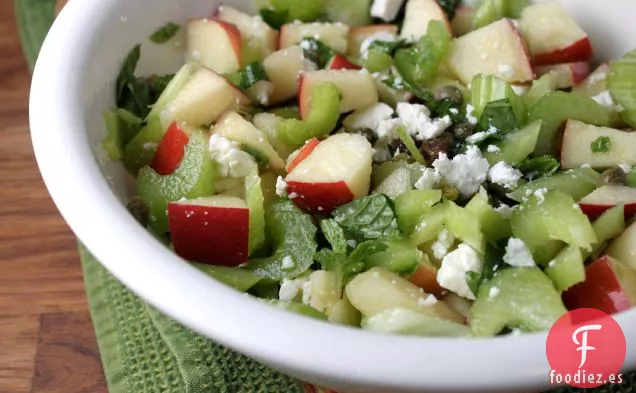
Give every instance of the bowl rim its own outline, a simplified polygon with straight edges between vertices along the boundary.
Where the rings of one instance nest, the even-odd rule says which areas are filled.
[[[71,1],[54,23],[41,50],[33,76],[30,97],[30,123],[33,147],[41,174],[54,202],[71,229],[97,259],[128,288],[163,312],[196,331],[221,343],[289,374],[311,380],[355,387],[397,388],[409,390],[430,389],[435,391],[518,388],[534,388],[547,385],[549,368],[545,354],[546,333],[479,339],[422,338],[385,335],[320,322],[269,306],[214,281],[187,264],[158,242],[131,217],[111,190],[100,170],[85,134],[82,89],[83,72],[98,26],[120,0]],[[623,328],[628,345],[636,348],[636,309],[620,314],[616,318]],[[636,369],[636,351],[628,351],[624,369]]]

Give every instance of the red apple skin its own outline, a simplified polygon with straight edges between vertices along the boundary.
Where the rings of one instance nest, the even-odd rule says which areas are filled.
[[[438,284],[437,279],[437,273],[430,267],[422,263],[416,270],[409,279],[412,283],[423,289],[427,293],[432,294],[439,298],[444,294],[445,290]]]
[[[217,18],[212,18],[215,22],[222,26],[226,31],[232,45],[234,52],[239,60],[240,65],[240,60],[242,56],[242,39],[241,34],[239,30],[235,25],[222,20]]]
[[[151,164],[151,168],[161,175],[170,175],[177,169],[184,155],[185,147],[189,140],[189,133],[177,122],[173,122],[165,133],[163,138],[157,148],[155,155]]]
[[[398,34],[398,26],[394,24],[376,24],[378,25],[373,25],[353,27],[349,30],[349,35],[351,36],[366,35],[370,35],[381,31],[385,31],[392,34]]]
[[[332,57],[328,63],[326,68],[330,70],[343,70],[341,69],[358,70],[362,68],[360,66],[350,61],[344,56],[340,54],[337,54]]]
[[[571,310],[579,308],[592,308],[600,310],[610,314],[614,314],[632,307],[632,306],[619,281],[612,267],[611,257],[604,256],[586,267],[586,280],[572,287],[562,294],[563,301],[567,308]]]
[[[589,63],[585,62],[576,62],[571,64],[571,68],[574,84],[578,84],[582,82],[589,76],[591,71]]]
[[[314,137],[308,141],[303,147],[301,147],[297,154],[286,167],[286,171],[289,173],[306,158],[313,152],[320,142],[321,141]]]
[[[549,53],[535,54],[533,60],[534,64],[538,66],[543,65],[548,65],[564,63],[579,62],[588,61],[593,57],[594,53],[591,41],[590,41],[589,37],[585,37],[580,40],[565,48],[559,49]]]
[[[597,205],[587,204],[579,202],[579,205],[581,209],[591,220],[595,220],[600,216],[606,211],[615,206],[616,205]],[[629,219],[636,214],[636,201],[628,204],[624,204],[624,213],[625,219]]]
[[[347,203],[354,199],[354,195],[349,188],[345,181],[341,181],[328,183],[308,183],[293,181],[287,181],[287,192],[289,197],[293,196],[292,201],[300,208],[309,212],[324,214],[328,215],[337,207]]]
[[[309,102],[309,95],[311,92],[310,86],[307,86],[305,79],[305,75],[302,73],[298,79],[298,104],[299,112],[301,119],[306,119],[309,114],[309,105],[302,105]]]
[[[209,206],[175,202],[169,202],[168,207],[168,214],[171,238],[176,254],[187,260],[210,264],[226,266],[237,266],[248,261],[249,254],[249,208],[228,208],[216,206]]]

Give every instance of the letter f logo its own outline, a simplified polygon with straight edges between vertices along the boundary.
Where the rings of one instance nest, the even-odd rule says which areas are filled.
[[[572,335],[572,339],[575,344],[580,345],[577,349],[577,351],[581,351],[581,360],[580,364],[578,368],[580,369],[586,363],[587,357],[587,351],[595,350],[596,348],[592,346],[588,346],[588,331],[593,330],[601,330],[603,325],[597,324],[591,325],[585,325],[580,327],[574,331]],[[577,337],[579,333],[583,333],[581,335],[582,338],[580,342]]]

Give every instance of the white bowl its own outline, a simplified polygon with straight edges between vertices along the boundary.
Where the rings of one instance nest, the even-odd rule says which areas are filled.
[[[350,392],[398,392],[503,391],[544,388],[548,382],[548,366],[545,354],[546,333],[512,337],[462,340],[388,336],[327,324],[272,308],[209,279],[170,252],[134,221],[122,203],[130,191],[123,168],[105,159],[100,143],[105,131],[101,113],[114,104],[114,82],[122,60],[134,44],[144,42],[141,70],[161,72],[175,71],[181,63],[181,50],[170,45],[157,46],[146,41],[149,34],[167,21],[184,21],[191,17],[208,15],[214,7],[209,0],[153,0],[152,7],[148,1],[115,0],[85,1],[74,0],[70,2],[53,26],[40,53],[32,85],[30,112],[34,148],[44,180],[58,208],[74,232],[106,268],[136,293],[175,319],[209,337],[288,374],[307,381]],[[636,46],[636,24],[630,19],[636,12],[636,3],[631,0],[593,1],[568,0],[563,2],[593,38],[600,58],[614,59]],[[625,369],[636,369],[636,309],[617,316],[627,336],[628,352]],[[250,0],[227,2],[245,9]]]

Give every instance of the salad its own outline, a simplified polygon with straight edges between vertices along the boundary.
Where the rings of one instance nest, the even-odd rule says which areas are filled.
[[[615,314],[636,304],[636,177],[636,51],[591,69],[595,54],[589,37],[558,2],[532,4],[524,0],[481,0],[466,5],[457,0],[262,0],[258,16],[223,4],[209,17],[189,20],[183,27],[169,22],[149,37],[156,44],[181,46],[185,51],[185,65],[173,75],[135,76],[142,46],[136,46],[126,58],[116,82],[116,109],[104,114],[108,131],[102,147],[136,178],[137,195],[127,205],[139,222],[175,253],[215,279],[273,305],[311,317],[379,332],[428,336],[486,336],[546,330],[569,309],[591,307]]]

